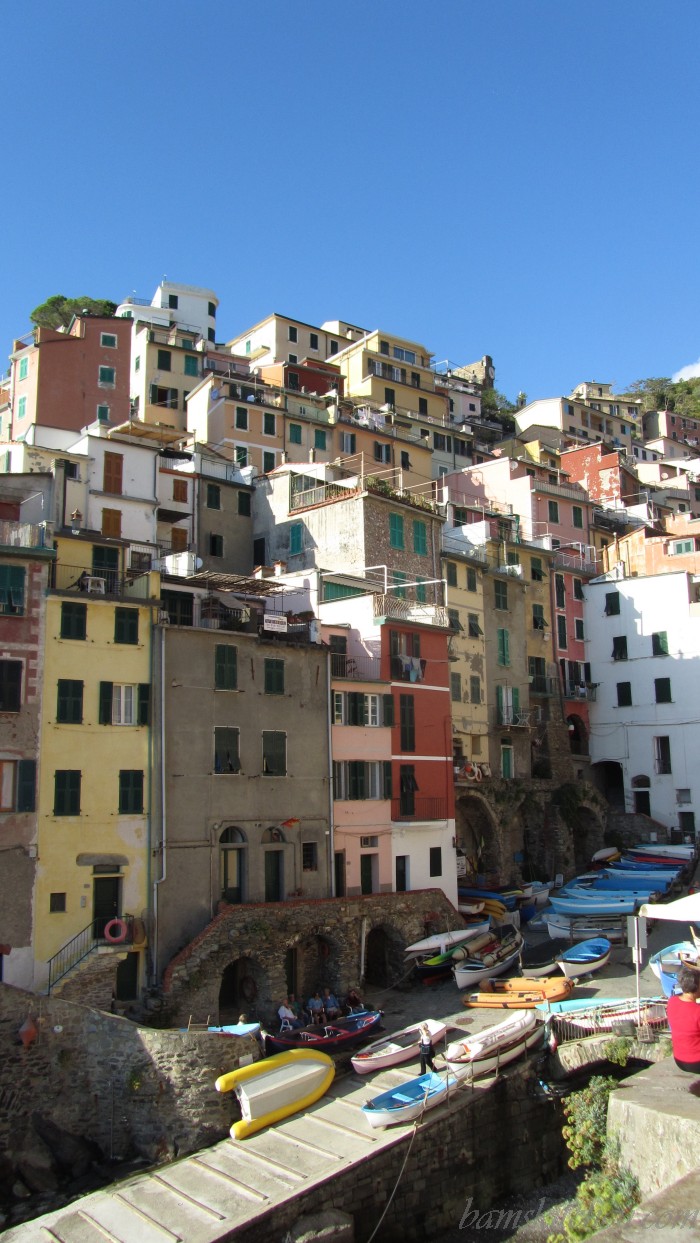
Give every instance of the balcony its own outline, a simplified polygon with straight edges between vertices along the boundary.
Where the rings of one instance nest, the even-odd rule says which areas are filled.
[[[376,594],[373,598],[373,614],[375,618],[385,617],[403,621],[407,623],[428,625],[442,627],[449,630],[449,620],[446,608],[439,605],[422,604],[412,600],[405,600],[395,595]]]
[[[130,599],[144,602],[154,598],[149,572],[144,573],[131,571],[125,574],[111,569],[99,569],[92,572],[84,566],[76,566],[59,563],[54,565],[52,574],[51,589],[58,592],[78,595],[84,598],[91,597],[115,599]]]
[[[567,684],[564,688],[564,698],[572,700],[586,700],[591,702],[596,700],[597,692],[597,684]]]
[[[380,680],[380,661],[377,657],[365,656],[352,656],[340,653],[331,652],[331,676],[335,678],[362,681]]]
[[[0,522],[0,546],[17,548],[46,549],[52,551],[47,541],[46,525],[43,523],[38,525],[16,521],[4,520]]]
[[[535,695],[551,697],[557,693],[557,680],[553,677],[542,675],[534,675],[530,684],[530,693]]]
[[[497,713],[497,719],[496,723],[498,728],[515,728],[528,729],[530,725],[532,713],[529,711],[515,711],[504,709],[501,713]]]
[[[447,816],[447,799],[439,797],[404,797],[391,800],[391,814],[393,822],[411,822],[445,820]]]

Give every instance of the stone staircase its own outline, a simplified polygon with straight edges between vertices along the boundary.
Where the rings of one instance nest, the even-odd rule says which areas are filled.
[[[116,946],[98,944],[93,951],[73,966],[51,989],[51,995],[103,1010],[110,1010],[116,982],[116,970],[119,963],[125,959],[130,947],[122,945]]]

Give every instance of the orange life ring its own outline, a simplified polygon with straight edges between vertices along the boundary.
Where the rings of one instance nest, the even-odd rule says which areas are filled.
[[[253,1002],[257,996],[257,986],[255,981],[252,976],[246,975],[241,978],[239,988],[240,993],[244,1000],[249,1003]]]
[[[479,774],[478,770],[472,762],[466,762],[462,770],[462,773],[465,778],[469,780],[479,780]]]
[[[476,766],[474,772],[474,777],[478,784],[482,779],[482,773],[480,767]]]
[[[103,933],[105,940],[112,944],[121,944],[126,940],[128,931],[126,922],[122,919],[118,918],[114,918],[106,924]]]

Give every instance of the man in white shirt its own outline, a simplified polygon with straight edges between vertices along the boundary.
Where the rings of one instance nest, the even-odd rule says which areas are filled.
[[[277,1011],[281,1026],[286,1023],[293,1029],[298,1029],[304,1025],[298,1020],[289,1004],[289,998],[286,996]]]

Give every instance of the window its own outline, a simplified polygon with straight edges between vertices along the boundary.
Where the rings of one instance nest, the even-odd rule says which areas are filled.
[[[21,396],[18,401],[18,418],[19,420],[23,419],[26,415],[27,405],[27,400],[26,396]]]
[[[457,566],[455,563],[447,561],[445,564],[446,579],[448,586],[457,586],[458,581],[457,576]]]
[[[56,721],[60,723],[68,723],[81,724],[83,719],[83,689],[84,685],[82,680],[58,679]]]
[[[679,812],[679,827],[684,835],[688,835],[693,840],[695,836],[695,813],[692,811]]]
[[[395,549],[404,549],[404,523],[403,516],[392,512],[389,516],[390,542],[390,546]]]
[[[36,771],[36,760],[0,760],[0,812],[27,812],[35,810]]]
[[[339,348],[338,342],[331,340],[329,343],[329,351],[331,355],[336,354]]]
[[[497,664],[500,666],[507,666],[510,664],[509,653],[509,633],[507,629],[501,628],[497,628]]]
[[[494,584],[494,596],[495,608],[501,610],[508,610],[508,584],[497,579]]]
[[[549,500],[548,503],[548,517],[550,522],[557,524],[559,523],[559,506],[557,501]]]
[[[137,609],[118,607],[115,610],[115,630],[114,639],[115,643],[138,644],[139,613]]]
[[[238,430],[248,430],[248,410],[244,407],[237,407],[235,413],[235,428]]]
[[[341,432],[340,437],[340,448],[342,453],[352,455],[356,453],[356,433]]]
[[[101,681],[99,688],[99,723],[103,725],[148,725],[150,720],[150,684],[117,684]]]
[[[475,569],[470,566],[467,570],[467,590],[475,592],[477,591],[477,574]]]
[[[159,349],[157,352],[157,367],[158,371],[171,371],[171,352],[168,350]]]
[[[263,775],[272,776],[285,776],[287,771],[286,750],[286,733],[279,731],[262,731],[262,767]]]
[[[617,706],[624,707],[632,706],[632,688],[630,682],[620,682],[616,684],[617,694]]]
[[[241,769],[239,744],[240,740],[240,732],[238,728],[214,728],[214,774],[239,774]]]
[[[241,516],[251,516],[251,494],[244,492],[238,492],[238,503],[237,501],[238,513]]]
[[[530,565],[531,575],[531,580],[540,582],[544,580],[544,575],[542,565],[542,559],[538,557],[531,557]]]
[[[655,703],[672,703],[671,688],[671,682],[670,678],[658,678],[654,680],[655,694]]]
[[[25,568],[20,566],[0,565],[0,615],[23,615],[25,610]]]
[[[50,913],[66,913],[66,892],[50,892],[50,898],[49,909]]]
[[[299,391],[300,385],[299,374],[296,372],[289,371],[287,377],[287,387],[292,390]],[[296,355],[290,355],[288,361],[295,364],[297,360]],[[301,413],[305,412],[302,408]]]
[[[229,644],[220,644],[215,646],[215,688],[219,690],[237,690],[237,648]]]
[[[419,397],[418,401],[418,405],[419,409],[418,411],[419,415],[424,416],[428,416],[428,401],[426,397]]]
[[[235,446],[235,458],[236,464],[239,469],[248,466],[248,450],[247,446]]]
[[[303,550],[303,538],[304,524],[301,522],[294,522],[290,524],[289,533],[289,555],[292,556],[301,554]]]
[[[318,851],[317,844],[313,842],[302,842],[302,872],[316,872],[318,869]]]
[[[121,511],[109,508],[103,508],[101,512],[101,532],[103,536],[110,538],[121,538]]]
[[[671,555],[681,555],[686,553],[690,553],[694,551],[694,542],[691,538],[690,540],[676,541],[671,545]]]
[[[451,698],[453,702],[462,702],[461,674],[457,673],[450,673],[450,684]]]
[[[584,599],[583,584],[582,580],[574,577],[573,582],[573,593],[574,599],[581,601]]]
[[[264,688],[265,694],[271,694],[280,695],[284,694],[285,687],[284,680],[284,660],[267,658],[264,662]]]
[[[60,637],[66,639],[84,640],[86,636],[87,605],[82,603],[76,603],[63,601],[61,605],[61,614]]]
[[[627,636],[615,636],[613,639],[613,646],[611,658],[615,661],[628,659],[627,640]]]
[[[140,371],[141,361],[140,356],[136,356],[134,363],[134,368],[135,372]]]
[[[206,502],[207,508],[211,509],[220,510],[221,506],[221,491],[219,486],[214,484],[208,483],[206,493]]]
[[[428,548],[427,545],[427,527],[425,522],[421,520],[413,520],[413,544],[415,553],[421,555],[427,555]]]
[[[54,815],[58,816],[65,815],[80,815],[81,774],[80,770],[55,770]]]
[[[437,877],[442,875],[442,847],[429,847],[429,875]]]
[[[533,629],[537,630],[544,631],[546,627],[544,612],[544,607],[540,604],[532,604],[532,623]]]
[[[289,443],[302,445],[302,429],[301,425],[294,423],[289,423]]]
[[[482,636],[483,632],[480,626],[478,614],[468,613],[468,633],[469,637],[477,638]]]
[[[384,405],[394,406],[396,398],[395,397],[395,390],[390,387],[385,387],[384,392]]]
[[[319,347],[319,339],[317,333],[311,332],[310,335],[310,349],[317,351]]]
[[[169,309],[178,309],[179,299],[178,295],[170,294],[168,296],[168,305]]]
[[[618,615],[620,614],[620,597],[619,592],[615,591],[615,592],[606,593],[605,598],[605,615],[609,616]]]
[[[470,702],[476,704],[481,704],[481,680],[479,676],[475,675],[470,675]]]
[[[392,587],[397,598],[404,600],[406,599],[406,592],[404,584],[406,583],[406,574],[395,569],[392,573]]]
[[[188,498],[188,485],[186,479],[175,478],[173,481],[173,500],[180,503],[186,503]]]
[[[427,603],[427,593],[426,582],[421,576],[417,576],[415,589],[416,599],[417,603]]]
[[[335,761],[333,765],[333,798],[339,800],[363,800],[367,799],[378,800],[391,798],[392,794],[391,761],[377,762],[353,761],[340,762]]]
[[[653,739],[654,751],[655,771],[659,774],[670,774],[672,771],[670,745],[670,738],[667,736],[658,736]]]
[[[28,375],[28,357],[24,357],[20,359],[19,370],[19,380],[23,380],[27,379]]]
[[[144,775],[142,770],[119,770],[119,799],[118,810],[120,814],[143,814],[143,799]]]
[[[560,574],[555,574],[555,597],[556,607],[561,609],[565,608],[566,598],[566,593],[564,576]]]
[[[296,326],[290,325],[288,327],[288,342],[296,343],[298,339],[298,331]]]
[[[567,636],[567,620],[565,615],[559,614],[557,616],[557,642],[559,648],[566,648],[568,643]]]
[[[11,712],[20,712],[21,704],[22,661],[0,660],[0,712],[6,713]]]
[[[122,495],[123,461],[123,455],[118,453],[109,452],[105,452],[103,464],[103,491],[117,495]]]
[[[400,750],[405,751],[415,751],[415,717],[414,696],[401,694],[400,699]]]
[[[316,428],[314,431],[314,448],[318,450],[326,450],[327,444],[327,434],[325,430]]]
[[[463,628],[460,619],[458,609],[452,608],[448,608],[447,611],[449,627],[455,633],[461,632]]]
[[[415,814],[415,794],[419,788],[415,776],[415,770],[413,765],[401,765],[399,770],[400,790],[400,800],[399,809],[401,815],[407,815],[411,816]]]
[[[198,358],[193,355],[185,355],[184,360],[184,374],[187,376],[197,377],[199,373],[199,367]]]
[[[224,544],[223,535],[216,533],[210,533],[209,538],[209,556],[217,558],[222,558],[224,554]]]
[[[99,387],[115,387],[116,377],[116,373],[115,368],[106,366],[99,366],[98,373],[98,383]]]
[[[386,464],[391,464],[391,445],[374,441],[374,460]]]
[[[263,473],[266,474],[275,469],[276,461],[276,456],[274,451],[263,451]]]
[[[104,348],[111,348],[116,349],[118,344],[117,335],[103,332],[102,331],[100,339],[100,345]]]
[[[657,632],[651,634],[652,646],[652,656],[664,656],[669,654],[668,642],[667,637],[667,632]]]
[[[276,423],[275,414],[271,412],[263,412],[263,434],[269,436],[275,436],[276,432]]]
[[[583,529],[583,512],[582,507],[574,505],[572,509],[573,526],[576,528]]]
[[[585,637],[584,632],[584,624],[583,619],[575,619],[575,636],[576,640],[583,641]]]

